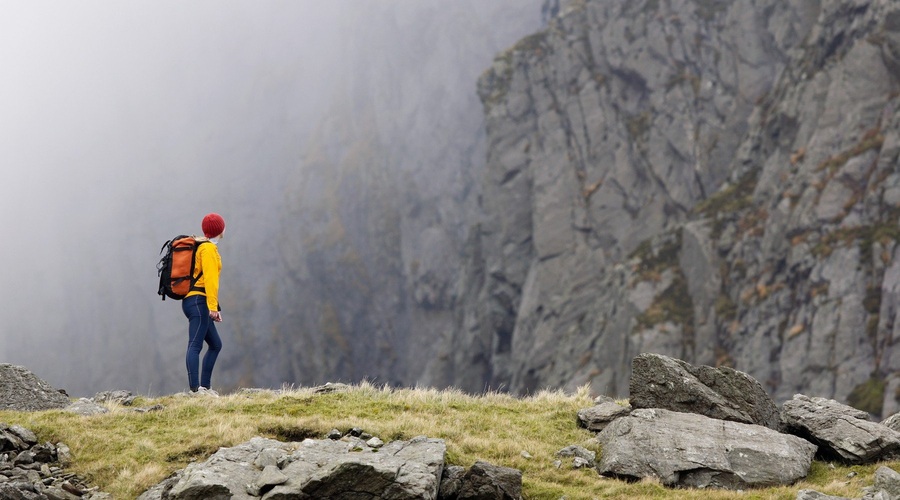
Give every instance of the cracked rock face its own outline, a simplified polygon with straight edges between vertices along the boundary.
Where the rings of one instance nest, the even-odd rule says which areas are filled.
[[[636,479],[647,477],[657,478],[666,486],[709,487],[732,489],[791,484],[806,476],[817,447],[800,437],[783,434],[761,426],[718,420],[695,414],[674,412],[661,409],[637,409],[627,416],[616,419],[596,437],[604,449],[597,467],[603,475]]]
[[[801,391],[850,402],[873,414],[892,414],[899,406],[892,396],[900,384],[900,362],[892,347],[900,286],[897,240],[900,209],[900,136],[897,4],[884,0],[774,2],[610,2],[588,0],[569,3],[545,30],[526,38],[498,57],[477,84],[486,115],[488,151],[481,206],[485,213],[468,243],[456,336],[447,339],[427,372],[435,377],[467,369],[471,387],[488,385],[523,394],[549,386],[572,390],[588,382],[596,392],[626,396],[631,358],[642,352],[654,352],[709,366],[730,366],[756,377],[777,402]]]
[[[795,394],[794,398],[784,403],[782,411],[785,424],[789,432],[805,437],[819,446],[819,452],[824,458],[840,460],[847,463],[858,464],[868,463],[900,456],[900,433],[884,425],[869,421],[869,414],[829,399]]]

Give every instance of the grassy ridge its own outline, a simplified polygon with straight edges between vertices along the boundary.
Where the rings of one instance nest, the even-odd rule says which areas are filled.
[[[846,467],[816,462],[808,479],[792,487],[772,488],[745,492],[670,490],[653,481],[632,483],[600,477],[595,470],[573,470],[568,458],[558,470],[554,465],[556,451],[575,443],[600,453],[592,433],[577,426],[576,410],[594,405],[585,387],[573,395],[547,391],[525,399],[493,393],[475,397],[451,390],[410,389],[396,390],[363,383],[343,392],[316,394],[310,389],[243,393],[214,398],[177,397],[138,398],[135,406],[163,405],[161,412],[135,413],[131,408],[110,404],[108,414],[85,417],[61,411],[27,412],[0,411],[0,422],[23,425],[37,433],[40,441],[65,442],[76,456],[72,469],[118,499],[131,499],[193,460],[203,460],[221,446],[234,446],[259,435],[294,442],[307,437],[320,438],[334,427],[343,432],[356,426],[387,441],[424,435],[447,440],[447,463],[469,467],[478,459],[523,470],[523,496],[527,499],[661,498],[760,499],[795,499],[798,489],[809,488],[837,496],[862,497],[862,487],[872,485],[876,465]],[[886,464],[898,470],[900,462]],[[521,456],[526,450],[531,458]]]

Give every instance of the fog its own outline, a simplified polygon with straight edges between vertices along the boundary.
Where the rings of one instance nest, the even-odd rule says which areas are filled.
[[[224,215],[229,227],[221,248],[225,262],[223,287],[255,244],[284,229],[285,186],[296,172],[308,167],[308,137],[327,128],[348,135],[359,123],[335,121],[335,107],[354,109],[348,86],[364,86],[387,74],[408,74],[410,69],[390,66],[404,60],[378,50],[418,42],[393,26],[413,26],[421,15],[442,15],[442,1],[218,1],[164,1],[4,2],[0,28],[0,227],[6,236],[0,250],[3,266],[0,295],[0,362],[24,365],[52,384],[79,395],[116,388],[152,393],[183,389],[183,319],[178,302],[159,302],[155,266],[162,243],[177,234],[199,232],[200,217],[213,210]],[[540,1],[495,3],[474,0],[454,3],[449,16],[464,10],[484,33],[486,49],[467,64],[486,69],[495,53],[536,27]],[[477,106],[474,71],[460,73],[454,64],[453,34],[444,33],[441,70],[451,84],[466,86],[466,107]],[[415,80],[395,81],[378,81],[385,102],[402,102],[407,94],[421,92]],[[396,138],[407,134],[421,143],[421,130],[397,130],[389,107],[381,107],[376,116],[377,130]],[[505,9],[515,3],[519,12],[533,12],[522,25],[490,31],[511,16]],[[436,103],[433,113],[460,113],[455,101]],[[229,311],[221,330],[228,350]],[[278,266],[263,266],[260,272],[278,274]],[[118,387],[96,387],[111,380],[121,381]],[[392,18],[392,27],[368,26]],[[386,11],[384,17],[370,17],[372,11]],[[423,123],[441,123],[434,116]]]

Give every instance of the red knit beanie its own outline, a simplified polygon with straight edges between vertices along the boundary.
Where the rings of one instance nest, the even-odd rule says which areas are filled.
[[[223,233],[225,229],[225,221],[218,213],[209,213],[203,218],[201,227],[204,234],[207,238],[217,237]]]

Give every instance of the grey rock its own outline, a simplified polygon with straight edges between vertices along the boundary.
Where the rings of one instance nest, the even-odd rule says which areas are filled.
[[[342,437],[342,433],[338,430],[337,429],[333,429],[326,434],[326,438],[334,440],[340,439]]]
[[[442,440],[419,437],[406,442],[396,441],[389,443],[377,451],[366,449],[350,453],[356,445],[339,441],[323,441],[305,440],[289,458],[282,471],[291,478],[287,483],[275,487],[269,494],[275,496],[305,494],[314,498],[334,496],[347,492],[348,488],[374,496],[396,499],[411,498],[436,498],[446,449]]]
[[[457,499],[462,500],[478,500],[485,499],[508,500],[521,500],[522,472],[516,469],[498,466],[482,461],[477,461],[464,475]]]
[[[13,465],[25,465],[34,463],[34,454],[30,451],[25,450],[19,453],[13,461]]]
[[[265,498],[339,498],[357,495],[365,497],[392,499],[437,498],[446,449],[443,441],[421,437],[406,441],[394,441],[377,450],[366,446],[360,439],[338,440],[306,440],[301,443],[286,443],[257,437],[238,446],[220,449],[204,462],[191,464],[180,473],[144,493],[141,498],[145,500],[201,498],[248,498],[261,495]]]
[[[130,391],[120,390],[115,390],[113,391],[107,391],[99,392],[91,399],[97,403],[104,403],[106,402],[119,404],[125,406],[131,406],[136,398]]]
[[[7,429],[21,439],[25,444],[30,445],[34,445],[38,443],[37,436],[31,431],[19,425],[12,425]],[[4,425],[0,424],[0,429],[2,429]]]
[[[276,465],[267,465],[253,483],[247,485],[247,493],[252,496],[260,496],[274,486],[286,483],[289,479]]]
[[[452,500],[457,498],[460,489],[462,485],[462,481],[466,471],[465,467],[450,465],[444,468],[440,484],[438,498],[442,500]]]
[[[375,448],[376,449],[382,447],[385,443],[380,439],[376,437],[372,437],[372,438],[366,441],[366,445],[371,448]]]
[[[69,398],[22,366],[0,363],[0,409],[18,411],[37,411],[63,408],[71,403]]]
[[[69,447],[63,443],[58,443],[56,447],[58,461],[61,465],[65,466],[71,463],[73,458]]]
[[[611,401],[601,403],[589,408],[580,409],[577,414],[578,418],[580,424],[589,430],[597,432],[602,431],[608,423],[617,418],[628,414],[631,410],[631,405],[621,405]]]
[[[596,453],[578,445],[570,445],[556,452],[556,457],[573,457],[579,459],[592,466],[595,463]]]
[[[890,428],[895,431],[900,431],[900,413],[895,413],[881,422],[881,424],[886,426]]]
[[[799,394],[783,404],[782,412],[787,431],[804,437],[818,445],[820,456],[855,464],[869,463],[879,460],[900,456],[900,434],[886,426],[868,420],[869,414],[832,400]]]
[[[134,408],[133,411],[137,413],[143,413],[161,411],[166,408],[160,404],[156,404],[148,407],[142,407]]]
[[[265,467],[259,477],[257,478],[256,483],[262,486],[272,486],[282,484],[288,481],[289,478],[281,472],[277,466],[270,465]]]
[[[270,466],[277,466],[279,462],[284,456],[285,450],[281,447],[272,447],[270,448],[263,448],[256,456],[253,462],[254,466],[260,469],[263,469]]]
[[[886,466],[880,466],[876,471],[874,484],[864,496],[863,500],[875,500],[880,496],[887,499],[896,499],[900,498],[900,473]]]
[[[86,480],[71,472],[64,469],[71,459],[66,445],[49,443],[37,444],[37,439],[32,431],[17,425],[11,427],[0,423],[0,482],[0,498],[54,499],[71,500],[78,498],[102,498],[106,494],[93,488],[88,488]]]
[[[280,450],[285,454],[291,452],[295,446],[291,444],[263,438],[254,438],[249,441],[230,448],[221,448],[205,461],[189,464],[184,470],[180,478],[173,484],[168,492],[168,497],[174,499],[227,498],[244,498],[247,494],[247,485],[254,483],[260,472],[252,465],[259,454],[265,450]]]
[[[697,413],[713,418],[760,425],[776,430],[781,428],[780,413],[773,400],[756,380],[747,374],[727,367],[715,368],[704,366],[695,367],[683,361],[657,354],[645,353],[634,358],[630,388],[631,393],[630,402],[634,408],[659,408],[673,411]]]
[[[657,477],[664,485],[702,488],[707,487],[734,489],[792,484],[807,475],[816,449],[815,445],[795,436],[786,435],[762,426],[713,419],[697,414],[681,413],[660,409],[637,409],[627,416],[614,421],[596,437],[604,449],[597,467],[602,475],[630,478]]]
[[[85,416],[91,416],[107,413],[110,411],[105,407],[98,404],[87,398],[80,398],[80,399],[70,404],[64,408],[66,411]]]
[[[182,478],[184,473],[184,468],[175,472],[157,484],[153,486],[138,496],[138,500],[158,500],[169,499],[169,493],[175,485],[179,483]]]
[[[594,461],[589,461],[581,457],[574,457],[572,467],[575,469],[585,468],[589,468],[594,466]]]

